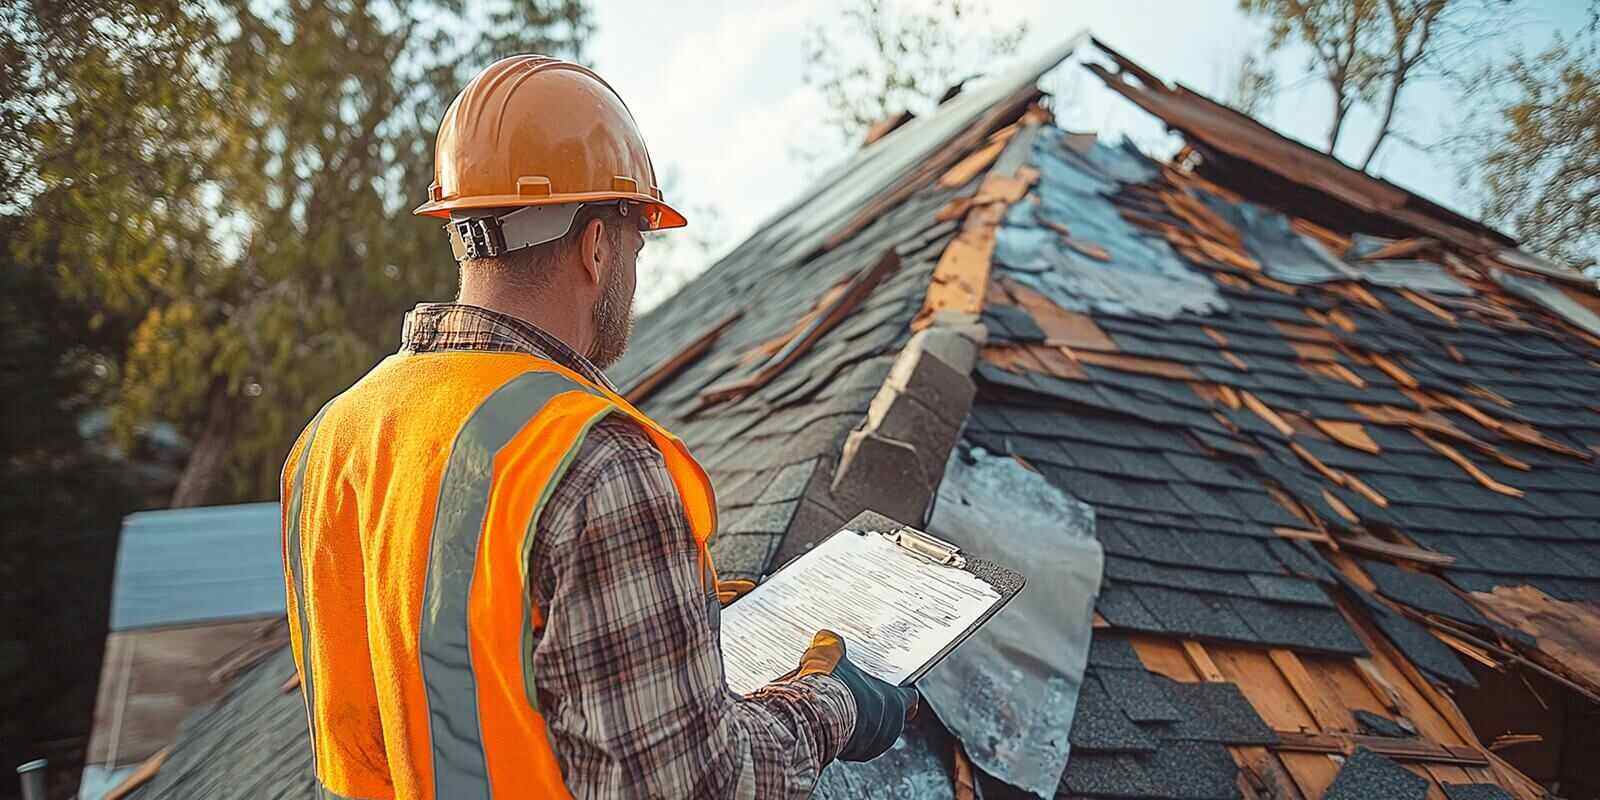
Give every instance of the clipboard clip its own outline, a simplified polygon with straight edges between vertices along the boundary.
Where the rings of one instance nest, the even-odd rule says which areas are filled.
[[[940,565],[951,566],[958,568],[966,568],[966,558],[960,552],[959,547],[924,532],[904,526],[883,535],[900,547]]]

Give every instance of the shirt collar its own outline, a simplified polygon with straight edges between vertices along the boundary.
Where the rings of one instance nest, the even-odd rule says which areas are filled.
[[[401,336],[401,352],[422,353],[448,351],[475,351],[518,352],[552,360],[611,392],[617,392],[602,370],[557,337],[529,322],[517,317],[478,306],[459,303],[420,303],[405,315]]]

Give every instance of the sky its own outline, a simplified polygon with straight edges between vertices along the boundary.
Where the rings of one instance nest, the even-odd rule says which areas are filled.
[[[797,149],[813,149],[826,109],[821,93],[804,83],[802,41],[810,27],[837,17],[846,0],[679,0],[608,0],[594,4],[598,31],[587,52],[595,68],[621,93],[642,128],[659,173],[668,175],[669,200],[688,216],[696,237],[716,255],[749,235],[768,215],[804,189],[819,169],[794,157]],[[985,19],[1002,28],[1026,21],[1028,28],[1014,61],[1036,54],[1084,29],[1164,79],[1221,99],[1243,53],[1265,44],[1265,26],[1239,13],[1236,0],[988,0]],[[1166,156],[1176,144],[1155,119],[1107,89],[1083,69],[1069,64],[1045,83],[1073,96],[1056,114],[1059,126],[1112,138],[1126,136],[1155,156]],[[1272,58],[1281,89],[1261,119],[1281,132],[1321,148],[1331,116],[1329,89],[1304,75],[1305,52],[1288,49]],[[1461,185],[1453,156],[1389,141],[1373,163],[1374,173],[1473,217],[1478,209],[1470,189]],[[1481,53],[1493,59],[1514,49],[1541,50],[1557,31],[1574,31],[1586,21],[1586,0],[1520,0],[1520,17],[1484,44]],[[1461,113],[1459,100],[1444,85],[1421,85],[1402,97],[1402,113],[1409,134],[1421,141],[1437,140]],[[699,249],[681,249],[643,260],[639,304],[646,308],[712,259]],[[1359,162],[1377,126],[1372,114],[1358,112],[1347,122],[1338,154],[1348,162]],[[931,0],[889,0],[905,8]]]

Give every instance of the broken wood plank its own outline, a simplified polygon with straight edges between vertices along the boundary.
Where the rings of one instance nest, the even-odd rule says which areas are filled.
[[[1360,256],[1358,260],[1367,261],[1374,261],[1404,258],[1438,245],[1437,240],[1427,237],[1412,237],[1393,241],[1364,256]]]
[[[1480,751],[1471,747],[1441,744],[1422,738],[1400,739],[1396,738],[1347,734],[1310,733],[1301,731],[1275,730],[1280,742],[1268,748],[1282,752],[1299,752],[1350,755],[1360,746],[1396,760],[1414,763],[1431,763],[1478,767],[1489,766],[1489,759]]]
[[[1277,648],[1269,650],[1269,657],[1297,696],[1311,714],[1317,724],[1324,732],[1353,730],[1354,726],[1353,718],[1347,710],[1330,702],[1323,692],[1318,681],[1314,680],[1296,654],[1288,649]]]
[[[946,246],[934,271],[922,308],[912,322],[912,329],[920,330],[930,324],[933,314],[943,310],[952,310],[975,315],[981,314],[990,278],[991,261],[998,229],[1010,204],[1021,197],[1037,178],[1037,172],[1023,167],[1016,176],[987,175],[979,190],[979,197],[989,196],[994,200],[975,204],[964,220],[960,232]]]
[[[103,800],[123,800],[131,795],[154,778],[171,754],[173,748],[169,745],[145,760],[121,782],[103,796]]]
[[[1282,527],[1274,527],[1273,532],[1281,538],[1302,540],[1334,545],[1334,541],[1328,534],[1319,531],[1298,529]]]
[[[1294,433],[1293,427],[1274,411],[1254,395],[1246,390],[1238,390],[1241,400],[1245,407],[1249,409],[1286,437],[1292,437]]]
[[[1520,498],[1526,494],[1523,490],[1501,483],[1490,476],[1463,454],[1448,445],[1438,441],[1419,430],[1412,430],[1413,435],[1437,452],[1456,464],[1486,488],[1501,494]]]
[[[1448,566],[1456,562],[1456,558],[1450,555],[1407,545],[1384,541],[1368,533],[1338,537],[1339,544],[1345,548],[1359,553],[1382,556],[1386,558],[1404,560],[1431,566]]]
[[[1351,525],[1360,525],[1361,519],[1343,501],[1324,488],[1321,493],[1324,502],[1330,507],[1342,518]]]
[[[1361,424],[1357,422],[1321,419],[1313,419],[1312,423],[1334,440],[1348,447],[1376,455],[1381,453],[1380,447]]]
[[[974,179],[996,161],[1012,136],[1016,134],[1018,128],[1015,123],[995,132],[984,145],[958,161],[939,177],[938,185],[944,188],[959,188]]]
[[[1114,353],[1099,353],[1091,351],[1074,351],[1069,348],[1062,347],[1068,356],[1076,361],[1126,372],[1149,375],[1177,380],[1194,381],[1199,377],[1183,364],[1151,358]]]
[[[1429,300],[1417,292],[1403,288],[1398,290],[1402,296],[1415,305],[1444,320],[1453,324],[1457,322],[1456,316],[1445,308]]]
[[[1357,672],[1387,710],[1400,716],[1405,716],[1405,708],[1400,694],[1369,658],[1364,656],[1353,659]]]
[[[1185,639],[1182,644],[1185,654],[1201,679],[1206,682],[1226,682],[1225,678],[1201,643],[1197,641]]]
[[[737,310],[719,322],[672,357],[640,377],[623,395],[630,404],[638,406],[664,384],[690,364],[701,358],[713,345],[726,329],[743,317],[743,310]]]
[[[839,297],[817,317],[811,325],[770,358],[751,376],[726,382],[703,390],[699,395],[701,407],[741,398],[764,386],[805,353],[828,332],[855,310],[888,275],[898,270],[900,263],[899,256],[890,250],[869,268],[862,270]]]

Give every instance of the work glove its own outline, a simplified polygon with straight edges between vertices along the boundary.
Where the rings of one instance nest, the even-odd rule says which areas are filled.
[[[797,676],[816,674],[830,675],[845,685],[853,696],[857,710],[855,728],[838,756],[841,761],[867,761],[879,756],[892,746],[899,737],[906,722],[915,716],[919,702],[919,694],[915,688],[893,686],[860,670],[846,658],[844,641],[835,632],[824,630],[815,634],[810,648],[803,654]]]
[[[720,606],[725,608],[732,602],[750,591],[757,585],[755,581],[743,579],[732,579],[724,580],[718,579],[716,583],[716,592]]]

